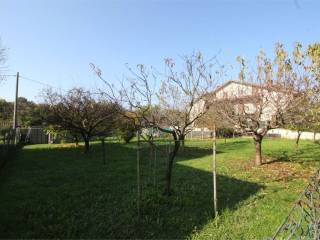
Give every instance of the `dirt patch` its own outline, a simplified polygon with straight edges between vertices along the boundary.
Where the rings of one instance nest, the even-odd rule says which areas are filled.
[[[302,164],[283,162],[273,162],[275,163],[270,163],[262,165],[262,169],[268,174],[276,181],[288,181],[294,179],[301,179],[305,181],[306,182],[308,182],[309,178],[314,174],[314,168],[301,165]]]
[[[259,178],[267,179],[270,181],[283,181],[285,182],[290,181],[294,179],[301,179],[306,182],[308,182],[309,178],[314,175],[315,170],[314,168],[310,166],[306,166],[298,163],[286,162],[268,162],[258,167],[255,166],[253,162],[249,162],[243,165],[243,169],[247,171],[258,171],[260,176],[262,177]]]

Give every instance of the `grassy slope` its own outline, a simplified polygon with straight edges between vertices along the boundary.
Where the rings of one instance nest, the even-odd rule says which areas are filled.
[[[303,140],[299,151],[294,151],[294,142],[286,140],[266,140],[263,144],[265,158],[274,162],[258,168],[253,167],[250,161],[254,154],[251,140],[247,139],[230,140],[225,144],[221,141],[218,145],[218,191],[220,215],[217,221],[212,219],[212,210],[211,143],[207,141],[196,141],[188,142],[184,153],[180,154],[174,167],[173,180],[174,195],[168,198],[162,196],[166,146],[162,146],[158,152],[156,162],[151,158],[149,149],[143,149],[142,170],[143,192],[142,217],[139,223],[136,217],[136,179],[135,144],[126,145],[111,143],[107,145],[108,157],[106,166],[102,164],[100,147],[96,144],[89,156],[84,156],[80,149],[58,145],[38,145],[26,146],[19,154],[18,158],[7,165],[0,177],[0,238],[52,238],[159,238],[230,239],[260,239],[271,235],[286,215],[299,193],[305,185],[307,178],[318,164],[316,160],[320,152],[319,145]]]

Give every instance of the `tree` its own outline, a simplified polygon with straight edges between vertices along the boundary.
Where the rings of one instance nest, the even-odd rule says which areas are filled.
[[[202,116],[206,110],[198,108],[196,103],[204,98],[204,95],[207,91],[212,90],[214,79],[211,71],[213,66],[210,61],[205,60],[201,53],[197,53],[182,58],[183,65],[180,72],[175,62],[170,58],[165,59],[165,73],[159,73],[153,68],[148,68],[144,65],[138,65],[136,70],[129,67],[130,76],[121,85],[119,91],[115,91],[113,87],[109,82],[102,78],[102,71],[93,65],[92,66],[97,75],[105,82],[107,87],[105,95],[112,99],[116,99],[124,105],[136,121],[139,128],[155,128],[162,132],[170,134],[174,141],[174,147],[169,154],[165,177],[166,183],[164,194],[171,195],[171,184],[173,163],[180,147],[184,142],[185,136],[189,133],[194,122]],[[156,81],[161,77],[160,84]]]
[[[296,131],[297,131],[297,136],[295,144],[295,147],[298,148],[301,135],[303,131],[308,131],[312,130],[314,125],[313,122],[314,119],[312,115],[311,109],[306,109],[306,106],[310,106],[310,103],[307,99],[308,98],[305,99],[295,106],[295,108],[292,108],[288,111],[287,118],[285,121],[286,123],[286,128]]]
[[[19,104],[18,113],[18,122],[19,126],[25,127],[34,126],[40,126],[44,124],[45,122],[45,115],[48,114],[48,108],[49,106],[45,104],[37,104],[23,97],[19,97],[18,100],[18,106]]]
[[[287,113],[293,108],[298,105],[302,98],[301,94],[305,89],[300,88],[304,78],[295,71],[293,58],[290,59],[282,44],[277,44],[275,48],[275,58],[273,62],[267,58],[262,50],[257,58],[257,71],[250,74],[245,83],[239,83],[240,87],[232,92],[218,93],[214,91],[211,97],[212,101],[211,104],[215,105],[217,113],[228,121],[239,131],[243,133],[252,135],[254,141],[256,153],[255,162],[257,166],[262,164],[261,145],[264,137],[270,129],[278,128],[284,126]]]
[[[6,100],[2,99],[0,99],[0,121],[12,121],[13,109],[13,103],[11,102],[7,102]]]
[[[311,62],[309,66],[310,71],[313,73],[314,78],[318,81],[320,81],[320,43],[309,44],[307,51],[307,54]]]
[[[18,110],[18,125],[22,127],[37,126],[44,125],[46,124],[45,120],[47,119],[48,111],[49,106],[45,104],[37,104],[23,97],[19,97],[18,100],[19,107]],[[8,102],[4,99],[0,99],[0,120],[2,121],[11,122],[13,117],[13,109],[14,103],[12,102]]]
[[[319,132],[320,128],[320,101],[319,97],[320,89],[320,43],[309,44],[307,51],[306,55],[307,55],[309,62],[309,63],[306,68],[308,69],[313,80],[315,80],[316,84],[314,84],[312,89],[313,91],[313,97],[311,103],[311,107],[309,108],[309,112],[311,116],[312,122],[312,129],[314,133],[314,140],[315,142],[316,132]]]
[[[320,44],[314,44],[310,45],[305,52],[302,49],[302,44],[297,43],[294,49],[293,54],[293,60],[295,68],[295,73],[294,77],[298,78],[300,85],[297,91],[299,91],[300,101],[294,107],[290,108],[288,115],[287,123],[287,127],[298,132],[298,135],[296,141],[296,147],[298,147],[299,142],[302,131],[310,131],[310,130],[314,132],[314,141],[315,139],[315,134],[319,129],[319,91],[320,69]]]
[[[136,133],[136,127],[133,120],[129,118],[125,117],[121,117],[118,122],[117,125],[117,129],[119,130],[120,136],[123,139],[125,143],[129,143],[134,137]]]
[[[224,138],[226,144],[226,139],[232,137],[234,134],[233,126],[231,125],[229,121],[227,121],[224,117],[219,114],[218,113],[214,107],[210,106],[210,101],[207,101],[207,106],[206,106],[208,109],[205,115],[202,116],[195,124],[196,127],[212,129],[216,129],[216,137],[223,138]]]
[[[46,103],[49,104],[52,117],[47,121],[52,124],[53,124],[63,130],[68,130],[73,135],[80,135],[85,143],[85,153],[89,153],[89,143],[92,137],[110,134],[110,132],[114,126],[117,117],[117,113],[121,110],[120,105],[95,98],[93,93],[80,88],[73,88],[65,94],[54,92],[50,89],[46,90],[44,94]]]

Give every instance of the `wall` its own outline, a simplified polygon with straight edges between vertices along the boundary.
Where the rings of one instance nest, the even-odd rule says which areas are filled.
[[[292,139],[296,139],[298,134],[297,131],[295,131],[284,129],[273,129],[268,131],[268,134],[277,135],[282,138]],[[313,140],[314,138],[314,133],[312,132],[302,132],[300,139],[311,140]],[[315,140],[320,140],[320,133],[316,133],[315,137]]]

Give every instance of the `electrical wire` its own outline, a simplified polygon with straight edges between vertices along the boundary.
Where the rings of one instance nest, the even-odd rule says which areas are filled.
[[[48,87],[56,89],[64,92],[68,92],[69,91],[60,87],[56,87],[52,85],[45,82],[41,81],[28,77],[25,76],[20,74],[19,77],[19,78],[32,82]],[[11,75],[0,75],[0,78],[6,79],[6,77],[15,77],[18,75],[14,74],[9,74]],[[92,93],[95,95],[101,95],[101,93],[99,92],[97,93]]]
[[[10,75],[3,74],[5,75],[0,75],[2,77],[14,77],[12,76],[16,77],[16,74]]]
[[[22,79],[33,82],[39,84],[49,87],[53,88],[67,92],[68,91],[59,87],[56,87],[50,84],[37,80],[27,77],[20,75],[19,77]]]

